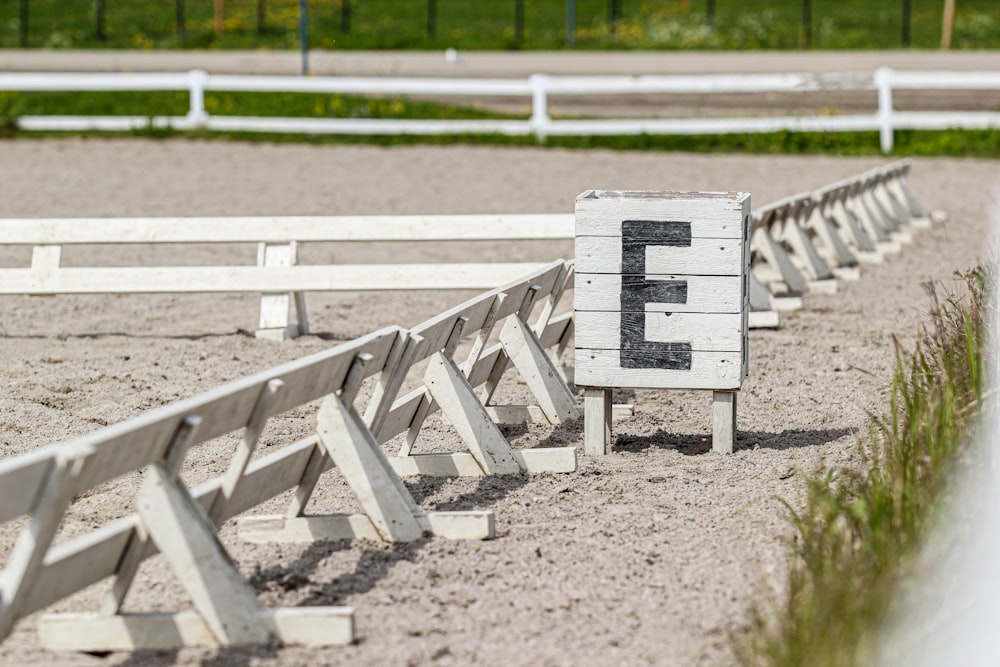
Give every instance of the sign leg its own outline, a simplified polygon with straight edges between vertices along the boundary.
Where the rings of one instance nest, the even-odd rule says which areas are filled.
[[[732,453],[734,449],[736,430],[737,392],[733,391],[713,391],[713,451],[720,453]]]
[[[585,453],[590,456],[602,456],[608,453],[611,440],[611,425],[612,403],[611,390],[607,388],[593,388],[589,387],[584,389],[585,437]]]

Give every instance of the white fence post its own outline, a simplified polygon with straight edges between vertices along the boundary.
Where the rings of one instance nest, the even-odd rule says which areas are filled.
[[[206,81],[208,76],[206,71],[201,70],[191,70],[189,73],[189,111],[186,118],[196,127],[203,127],[206,123],[207,119],[207,115],[204,104],[204,93]]]
[[[548,76],[543,74],[531,74],[529,80],[532,92],[532,112],[530,124],[534,133],[539,140],[544,139],[547,134],[548,127],[551,123],[551,119],[548,113],[547,98]]]
[[[894,144],[893,125],[892,73],[891,68],[881,67],[874,72],[874,79],[878,94],[878,119],[880,135],[880,143],[882,152],[891,153]]]

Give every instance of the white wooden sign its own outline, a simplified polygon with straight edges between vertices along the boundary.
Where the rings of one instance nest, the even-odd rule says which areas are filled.
[[[716,391],[716,416],[735,424],[735,393],[748,372],[749,252],[750,194],[733,192],[609,191],[591,190],[580,195],[576,202],[575,384],[595,391],[586,392],[599,415],[588,415],[595,425],[587,434],[588,451],[600,449],[602,454],[610,438],[609,422],[603,419],[610,387],[705,389]],[[731,450],[733,434],[725,435],[716,424],[716,449]]]

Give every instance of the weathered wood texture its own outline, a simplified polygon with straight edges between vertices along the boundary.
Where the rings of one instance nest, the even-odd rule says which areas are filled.
[[[317,643],[318,633],[302,635],[272,623],[273,613],[259,608],[216,537],[215,525],[291,489],[298,489],[291,513],[284,517],[260,517],[245,530],[258,539],[308,539],[359,536],[396,541],[412,540],[429,533],[459,539],[489,539],[495,530],[492,512],[457,513],[420,511],[394,469],[398,461],[420,473],[445,474],[474,467],[478,473],[501,472],[465,453],[389,460],[353,402],[363,379],[381,374],[371,413],[383,417],[383,426],[420,430],[414,409],[406,422],[393,421],[394,410],[413,403],[397,396],[407,371],[419,361],[435,356],[450,391],[421,388],[415,398],[424,418],[440,404],[457,423],[475,415],[498,439],[480,452],[480,459],[506,457],[509,471],[564,472],[576,470],[575,448],[511,451],[473,387],[494,384],[512,363],[541,398],[538,406],[518,406],[522,415],[538,414],[553,423],[577,417],[577,403],[545,352],[547,348],[564,346],[572,332],[571,313],[555,314],[560,300],[572,285],[572,271],[560,260],[437,316],[408,332],[393,326],[324,352],[239,380],[74,440],[0,462],[0,522],[29,513],[32,517],[4,572],[0,612],[1,634],[6,634],[16,620],[112,575],[115,580],[107,622],[79,619],[77,626],[58,618],[46,620],[63,638],[46,631],[54,646],[81,646],[93,651],[118,646],[181,645],[204,639],[209,644],[261,642],[276,634],[281,641]],[[74,495],[148,465],[155,471],[139,497],[139,512],[52,547],[60,518]],[[163,552],[195,601],[196,614],[116,617],[141,560]],[[239,428],[245,431],[226,473],[189,491],[174,478],[187,450]],[[260,435],[271,416],[325,397],[318,421],[318,434],[251,461]],[[362,516],[299,517],[321,475],[336,465],[366,510]],[[345,609],[329,609],[330,643],[343,643]],[[461,369],[451,357],[462,337],[476,336],[475,350]],[[498,345],[487,345],[491,330],[505,320]],[[465,424],[467,441],[481,441],[480,427]],[[540,314],[529,326],[527,319],[537,305]]]
[[[383,414],[373,431],[382,444],[405,433],[407,439],[391,462],[399,474],[456,475],[508,474],[524,470],[541,471],[546,464],[550,472],[572,471],[577,467],[574,448],[553,448],[542,458],[533,452],[520,456],[512,449],[492,418],[499,414],[510,414],[491,400],[507,368],[514,367],[536,399],[537,406],[518,406],[520,414],[529,415],[533,407],[552,425],[578,418],[579,410],[572,392],[545,350],[566,345],[571,334],[571,313],[556,313],[564,294],[568,294],[574,278],[567,264],[561,260],[545,266],[518,281],[487,292],[414,327],[410,333],[414,340],[411,365],[430,359],[421,386],[392,401],[384,411],[369,406],[368,415]],[[451,455],[423,455],[414,452],[425,420],[439,409],[456,430],[468,449]],[[472,338],[473,348],[461,365],[453,357],[458,343]],[[487,346],[494,329],[499,329],[498,343]],[[539,311],[533,322],[530,317],[535,310]]]
[[[703,353],[732,353],[742,360],[748,322],[744,314],[749,308],[749,243],[750,202],[747,193],[704,193],[589,191],[577,198],[576,279],[579,294],[575,307],[576,384],[595,387],[730,388],[741,373],[742,362],[733,370],[726,361],[709,363]],[[639,385],[627,380],[633,372]]]
[[[312,291],[350,291],[488,289],[514,280],[541,266],[537,263],[484,263],[299,266],[296,243],[313,241],[348,244],[363,242],[408,242],[570,239],[575,221],[572,215],[528,215],[503,215],[178,218],[57,219],[0,219],[0,244],[34,245],[30,268],[0,267],[0,294],[33,294],[255,292],[262,294],[258,337],[279,340],[309,332],[304,293]],[[110,266],[64,267],[60,264],[63,246],[94,243],[119,244],[260,243],[256,266]],[[294,304],[296,319],[289,319],[289,310]]]
[[[712,447],[714,452],[729,454],[734,452],[737,417],[737,392],[731,391],[713,391],[713,434]]]
[[[580,348],[615,349],[623,342],[624,331],[628,330],[630,340],[643,335],[645,341],[665,343],[682,340],[688,342],[693,350],[725,352],[742,350],[744,333],[742,313],[682,313],[662,312],[628,313],[577,311],[576,316],[576,345]]]
[[[645,304],[645,312],[701,313],[739,313],[742,309],[740,276],[664,275],[650,274],[642,281],[636,281],[641,289],[654,291],[658,284],[686,281],[686,302],[659,303],[649,300]],[[620,309],[623,278],[621,274],[584,274],[576,277],[575,309],[579,311],[614,311]]]
[[[275,627],[217,538],[215,524],[299,484],[317,450],[318,440],[297,443],[251,464],[250,459],[268,417],[325,396],[353,394],[363,378],[381,373],[401,331],[394,326],[332,349],[220,387],[71,441],[0,462],[0,504],[2,521],[28,514],[32,515],[4,569],[0,594],[0,634],[6,635],[17,619],[109,576],[115,576],[109,618],[115,618],[141,560],[161,551],[195,604],[197,615],[215,644],[264,643],[274,636],[279,640],[293,639],[271,629]],[[137,513],[52,547],[55,532],[72,497],[141,467],[150,467],[136,501]],[[245,433],[225,476],[190,491],[176,476],[188,449],[239,428]],[[161,635],[162,620],[130,615],[119,623],[139,647],[148,639],[157,646],[174,634]],[[101,632],[87,637],[86,624],[64,633],[79,645],[106,651]],[[343,643],[345,608],[323,608],[334,620],[333,643]],[[370,467],[355,473],[352,487],[370,486]],[[341,448],[357,447],[359,438],[346,439]],[[122,638],[105,637],[112,647]],[[403,487],[387,464],[384,469]],[[417,537],[424,534],[418,521]]]

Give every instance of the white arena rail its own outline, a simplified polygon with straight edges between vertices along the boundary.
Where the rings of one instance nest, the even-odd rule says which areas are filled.
[[[44,295],[98,293],[256,292],[263,293],[258,336],[281,339],[309,332],[304,292],[314,291],[356,291],[488,289],[515,279],[541,266],[541,262],[493,262],[434,264],[364,264],[300,265],[298,259],[299,242],[332,242],[339,243],[540,240],[573,238],[573,215],[524,215],[380,216],[196,218],[0,219],[0,244],[33,246],[30,268],[0,268],[0,294]],[[65,267],[61,265],[62,246],[89,244],[191,244],[196,243],[258,243],[257,266],[103,266]],[[298,322],[289,322],[290,305],[294,305]]]
[[[48,615],[39,620],[40,641],[48,648],[83,650],[128,650],[144,648],[281,642],[312,645],[343,644],[353,641],[353,612],[350,608],[263,609],[218,539],[216,525],[290,489],[296,489],[289,516],[300,517],[321,473],[335,465],[357,496],[364,513],[318,517],[328,535],[406,542],[430,533],[461,539],[487,539],[493,536],[493,512],[422,512],[399,480],[353,405],[364,379],[392,371],[401,330],[393,326],[323,352],[211,390],[73,440],[0,461],[0,522],[30,516],[0,578],[0,639],[8,635],[17,620],[110,576],[114,582],[101,613]],[[135,496],[136,512],[53,546],[61,522],[76,497],[141,468],[146,470]],[[121,614],[122,606],[142,560],[161,552],[194,602],[195,611],[172,614]],[[267,421],[278,414],[320,400],[316,436],[297,441],[251,461]],[[243,431],[224,475],[189,489],[180,476],[186,454],[193,448],[235,431]]]
[[[157,409],[83,437],[0,461],[0,523],[30,516],[0,578],[0,641],[18,620],[111,576],[113,587],[100,613],[45,615],[39,621],[39,639],[46,648],[93,651],[280,642],[313,645],[350,643],[354,639],[352,610],[345,608],[263,609],[217,538],[217,525],[289,490],[296,490],[285,515],[246,517],[239,522],[240,537],[250,541],[306,541],[360,538],[406,543],[429,534],[456,539],[491,539],[494,534],[493,512],[423,512],[403,485],[394,468],[406,474],[481,475],[525,471],[569,472],[576,469],[575,447],[513,450],[496,424],[532,420],[558,424],[580,415],[573,393],[550,358],[548,348],[558,357],[572,334],[571,318],[554,314],[572,279],[572,265],[560,260],[405,331],[392,327]],[[76,498],[106,482],[141,469],[147,472],[135,495],[136,512],[54,546],[61,522]],[[121,614],[122,606],[143,559],[162,552],[194,603],[195,611],[166,614]],[[180,475],[189,450],[241,430],[225,475],[189,489]],[[319,401],[315,434],[254,457],[269,418]],[[323,474],[336,466],[364,509],[362,514],[302,516]],[[468,445],[469,453],[415,455],[411,451],[427,417],[440,409]],[[509,366],[515,367],[539,404],[528,406],[490,406],[491,399]],[[389,461],[379,444],[406,432],[405,452]],[[410,370],[424,367],[424,385],[400,398],[399,393]],[[354,406],[367,380],[374,383],[363,419]],[[461,368],[452,358],[463,339],[470,339],[471,349]],[[487,345],[499,324],[499,343]]]
[[[542,267],[541,262],[299,265],[299,242],[339,243],[570,240],[575,235],[573,214],[529,215],[372,216],[194,218],[0,219],[0,244],[32,246],[30,268],[0,268],[0,295],[41,295],[97,293],[251,292],[262,294],[258,336],[281,339],[309,332],[305,293],[312,291],[350,291],[488,289]],[[910,163],[904,159],[824,187],[814,193],[796,195],[755,210],[750,247],[753,254],[750,327],[778,327],[777,310],[798,308],[806,291],[834,291],[837,279],[856,279],[858,262],[877,261],[912,238],[906,228],[925,226],[930,222],[905,185]],[[256,266],[61,266],[63,246],[90,244],[190,244],[195,243],[258,243]],[[290,309],[294,308],[297,320],[291,322]]]
[[[777,310],[801,307],[801,296],[809,292],[830,292],[836,290],[836,279],[857,280],[859,263],[881,261],[886,254],[899,252],[901,244],[912,240],[911,229],[927,227],[932,223],[907,187],[906,178],[911,166],[908,160],[901,160],[824,187],[812,193],[805,193],[786,198],[755,210],[753,216],[751,241],[753,278],[755,282],[765,284],[751,291],[751,303],[759,310],[767,310],[767,302]]]
[[[213,75],[197,70],[184,73],[0,73],[0,91],[83,91],[188,90],[190,102],[186,116],[70,116],[40,115],[19,117],[17,126],[26,131],[123,131],[155,126],[184,130],[200,128],[217,131],[323,134],[420,135],[487,133],[546,136],[733,133],[787,131],[879,131],[882,151],[892,151],[894,129],[979,129],[1000,127],[1000,112],[894,111],[892,90],[1000,90],[1000,72],[916,72],[880,68],[873,73],[809,74],[750,74],[559,77],[536,74],[526,79],[490,79],[307,77]],[[206,91],[343,93],[367,95],[496,96],[523,96],[531,100],[531,117],[524,120],[448,120],[319,118],[262,118],[208,115],[203,99]],[[550,95],[711,94],[722,93],[807,93],[826,90],[877,90],[877,110],[871,114],[811,115],[735,118],[552,119],[547,108]]]

